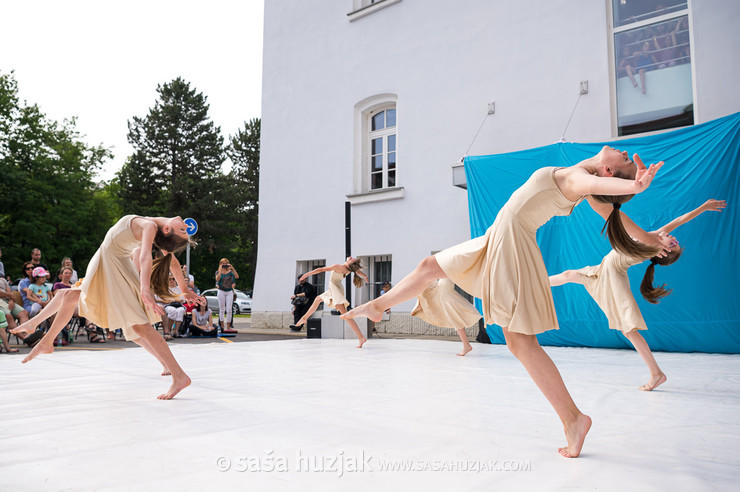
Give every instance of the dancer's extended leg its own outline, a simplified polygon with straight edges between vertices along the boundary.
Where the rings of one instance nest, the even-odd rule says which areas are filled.
[[[638,330],[633,330],[623,335],[633,344],[633,345],[648,367],[651,375],[649,382],[639,387],[640,390],[647,391],[651,391],[660,385],[664,383],[667,379],[665,375],[659,367],[646,341]]]
[[[166,366],[164,361],[155,350],[154,350],[146,339],[141,337],[134,340],[133,341],[137,344],[142,347],[148,352],[156,358],[161,363],[163,367],[163,372],[160,374],[163,376],[171,375],[170,370]]]
[[[166,342],[154,329],[151,324],[133,325],[134,331],[148,343],[150,347],[154,352],[157,359],[161,361],[165,367],[169,369],[173,378],[173,383],[167,392],[158,396],[158,399],[171,399],[191,383],[190,379],[180,367]]]
[[[33,333],[37,326],[57,313],[65,303],[72,303],[73,307],[70,315],[65,321],[65,326],[74,312],[74,308],[76,308],[79,297],[80,291],[76,289],[63,289],[56,294],[42,311],[34,317],[27,319],[10,332],[14,334],[24,333]]]
[[[591,427],[591,419],[577,408],[568,391],[556,366],[538,343],[536,336],[511,332],[506,328],[502,328],[508,346],[513,355],[522,363],[532,379],[553,407],[563,423],[568,445],[558,450],[561,455],[567,457],[576,457],[580,454],[586,435]]]
[[[321,297],[316,297],[312,304],[306,313],[300,318],[296,324],[291,326],[291,328],[300,328],[304,324],[305,324],[312,314],[316,311],[323,300]]]
[[[472,347],[470,343],[466,333],[464,329],[456,329],[457,332],[463,344],[463,350],[456,355],[461,356],[465,356],[468,352],[472,351]]]
[[[67,324],[73,315],[80,295],[80,291],[76,289],[64,289],[57,294],[41,313],[16,329],[18,332],[23,331],[23,326],[29,323],[35,323],[34,329],[38,324],[37,318],[42,318],[42,321],[56,314],[56,316],[49,330],[33,348],[29,354],[21,361],[25,363],[33,359],[40,354],[53,352],[53,343],[59,333]]]
[[[346,320],[350,326],[353,330],[358,338],[359,342],[358,348],[362,348],[363,344],[368,340],[361,332],[357,324],[353,319]],[[343,314],[347,312],[345,305],[337,305],[336,307],[339,312]]]
[[[340,316],[347,320],[359,317],[366,317],[373,321],[377,322],[381,320],[384,311],[400,303],[415,297],[420,293],[434,280],[447,277],[434,256],[430,256],[423,259],[411,273],[405,277],[385,294],[367,303],[361,305]]]

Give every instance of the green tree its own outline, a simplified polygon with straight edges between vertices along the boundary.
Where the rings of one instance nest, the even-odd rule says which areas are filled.
[[[235,166],[236,170],[226,175],[221,171],[226,158],[226,148],[218,126],[209,120],[207,97],[193,88],[181,78],[177,78],[157,87],[158,98],[145,117],[133,117],[129,124],[128,140],[134,148],[134,152],[117,176],[117,192],[123,212],[143,215],[192,217],[199,223],[199,229],[196,237],[199,247],[191,253],[191,271],[202,289],[211,287],[219,257],[229,257],[243,278],[237,286],[241,288],[251,287],[252,282],[249,272],[253,270],[254,256],[244,245],[252,241],[244,231],[253,229],[256,237],[256,218],[250,219],[251,202],[256,203],[256,195],[245,202],[241,166]],[[234,152],[239,155],[254,143],[250,142]],[[259,123],[257,119],[257,152],[259,152]]]
[[[112,157],[110,151],[101,146],[90,146],[83,142],[75,127],[75,118],[60,123],[48,119],[36,105],[27,105],[19,103],[17,82],[11,74],[0,74],[0,174],[3,190],[0,197],[0,234],[4,239],[2,247],[6,272],[13,277],[19,276],[21,263],[29,259],[31,250],[37,247],[42,250],[44,261],[54,272],[64,256],[72,257],[78,270],[83,270],[114,220],[111,214],[112,198],[94,182],[95,172],[104,162]]]

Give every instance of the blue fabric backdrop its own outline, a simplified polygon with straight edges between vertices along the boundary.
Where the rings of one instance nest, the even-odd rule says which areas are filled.
[[[649,329],[641,332],[653,350],[740,353],[740,259],[738,255],[738,234],[740,226],[737,203],[740,196],[740,112],[724,118],[662,134],[607,143],[631,154],[638,153],[646,164],[666,161],[647,191],[635,197],[621,208],[643,229],[652,230],[697,207],[710,198],[727,200],[728,206],[721,212],[706,212],[673,233],[685,249],[681,259],[670,267],[656,267],[654,286],[667,283],[674,291],[657,305],[648,304],[638,292],[648,261],[629,269],[632,289]],[[472,237],[482,236],[513,191],[523,184],[536,169],[546,166],[569,166],[597,153],[604,144],[559,143],[544,147],[506,154],[467,157],[465,161]],[[584,200],[569,217],[555,217],[538,231],[538,240],[549,274],[598,264],[611,247],[601,232],[603,221]],[[570,284],[552,289],[560,327],[537,336],[542,345],[626,348],[632,346],[618,331],[608,329],[606,317],[581,285]],[[486,329],[493,343],[505,343],[500,328],[492,325]]]

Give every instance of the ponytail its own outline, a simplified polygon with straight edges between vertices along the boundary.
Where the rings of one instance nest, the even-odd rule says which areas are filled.
[[[663,266],[667,266],[678,260],[682,253],[683,248],[669,252],[667,256],[663,257],[655,256],[651,258],[650,264],[647,268],[640,287],[640,292],[647,301],[654,304],[658,304],[660,299],[670,294],[673,290],[667,287],[667,283],[657,287],[653,286],[655,267],[656,264]]]
[[[356,272],[362,268],[361,259],[357,259],[347,267],[349,271],[354,273],[353,278],[353,283],[356,288],[361,288],[364,284],[363,278],[359,276]]]
[[[613,205],[613,208],[602,229],[602,235],[605,231],[613,249],[621,253],[634,258],[649,258],[655,256],[661,249],[649,246],[634,240],[628,233],[622,222],[620,210],[621,204],[626,202],[635,195],[592,195],[596,201]]]
[[[359,276],[355,273],[353,276],[353,284],[354,284],[356,288],[361,288],[364,284],[364,280]]]

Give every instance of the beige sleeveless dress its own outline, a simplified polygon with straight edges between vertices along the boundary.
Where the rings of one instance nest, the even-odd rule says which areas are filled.
[[[145,307],[141,298],[139,273],[130,257],[131,252],[142,244],[134,236],[130,226],[136,215],[127,215],[120,219],[107,233],[101,245],[89,263],[85,276],[80,286],[81,294],[79,301],[79,315],[101,327],[112,329],[121,328],[127,341],[139,338],[131,326],[142,324],[154,324],[161,321],[161,317]]]
[[[642,263],[645,259],[636,259],[613,250],[604,257],[599,265],[585,267],[575,271],[581,276],[587,291],[596,302],[607,317],[610,329],[619,330],[625,334],[635,329],[646,331],[647,327],[631,290],[627,273],[629,267]]]
[[[554,177],[555,167],[546,167],[535,171],[525,184],[515,191],[499,212],[494,222],[484,235],[439,252],[435,256],[440,266],[450,280],[472,295],[482,300],[483,316],[487,324],[495,323],[514,332],[532,335],[558,328],[557,320],[547,273],[542,256],[536,241],[536,230],[556,215],[567,216],[582,199],[572,202],[564,196],[555,183]]]
[[[417,304],[413,311],[413,315],[432,325],[445,328],[464,329],[477,323],[481,316],[474,306],[458,293],[454,288],[454,283],[447,279],[440,279],[431,283],[422,293],[417,296]]]
[[[349,302],[346,298],[344,289],[342,285],[342,280],[346,277],[339,272],[332,271],[329,280],[329,285],[326,291],[319,295],[319,296],[327,307],[333,308],[337,305],[343,304],[345,307],[349,305]]]

